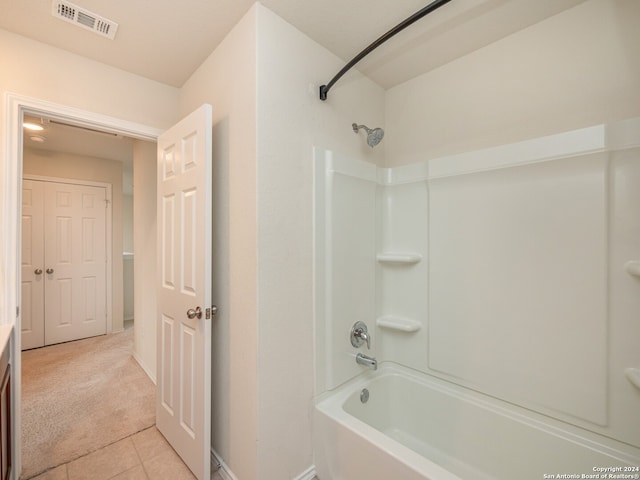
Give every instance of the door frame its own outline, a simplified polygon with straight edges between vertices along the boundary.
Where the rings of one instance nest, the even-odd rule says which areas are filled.
[[[5,147],[4,156],[0,156],[0,167],[3,194],[1,215],[4,232],[0,262],[2,269],[0,282],[3,286],[0,292],[0,324],[13,325],[13,334],[9,343],[11,359],[11,374],[14,384],[11,390],[11,411],[16,413],[11,418],[13,478],[17,478],[22,469],[21,456],[22,433],[20,415],[21,405],[21,320],[18,309],[21,303],[20,293],[21,277],[21,195],[23,164],[23,133],[22,124],[25,113],[45,116],[71,124],[119,134],[138,139],[155,142],[163,130],[130,121],[22,95],[6,92],[4,96],[5,106]]]
[[[107,201],[106,210],[105,229],[106,241],[105,245],[107,258],[106,261],[106,275],[105,279],[106,283],[105,297],[106,305],[106,334],[112,333],[113,329],[112,289],[113,291],[112,252],[112,220],[112,185],[108,183],[79,179],[75,179],[28,174],[23,174],[22,179],[26,180],[86,186],[105,188],[106,199]]]

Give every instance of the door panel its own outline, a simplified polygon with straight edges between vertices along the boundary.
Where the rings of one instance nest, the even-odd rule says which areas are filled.
[[[102,187],[47,182],[45,189],[45,229],[47,236],[45,243],[46,275],[45,304],[47,308],[45,319],[45,344],[51,344],[99,335],[106,333],[106,190]]]
[[[24,180],[22,198],[22,224],[21,285],[21,334],[22,350],[44,346],[44,252],[43,248],[44,238],[43,224],[44,220],[44,210],[43,191],[41,182]]]
[[[158,315],[159,321],[157,398],[156,421],[158,428],[199,480],[209,479],[210,471],[211,325],[204,312],[211,304],[211,156],[211,140],[212,114],[210,105],[204,105],[158,138],[158,270],[160,274],[158,284]],[[201,316],[187,315],[187,311],[200,307],[203,312]]]

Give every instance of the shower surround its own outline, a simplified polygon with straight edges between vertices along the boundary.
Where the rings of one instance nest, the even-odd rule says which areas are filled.
[[[640,281],[630,266],[640,259],[640,118],[609,125],[601,125],[402,167],[383,169],[319,149],[315,150],[316,344],[316,466],[320,478],[347,479],[366,461],[372,478],[499,478],[540,478],[545,473],[593,473],[593,467],[616,466],[634,468],[640,465],[640,360],[634,339],[639,339]],[[348,335],[355,321],[365,321],[372,336],[371,349],[352,347]],[[375,374],[355,363],[357,352],[376,358],[381,368]],[[551,447],[555,455],[546,461],[530,453]],[[362,388],[369,389],[370,401],[361,404],[358,398]],[[476,455],[467,443],[477,437],[482,446]]]

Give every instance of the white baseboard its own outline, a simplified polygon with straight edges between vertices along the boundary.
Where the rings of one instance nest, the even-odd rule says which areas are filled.
[[[217,453],[211,448],[211,458],[212,472],[217,470],[214,469],[219,465],[219,467],[217,471],[221,477],[225,480],[238,480],[238,479]]]
[[[223,480],[238,480],[237,478],[230,469],[215,451],[216,450],[211,449],[211,458],[212,472],[216,471],[216,467],[218,467],[217,471]],[[318,480],[316,475],[315,466],[313,465],[293,479],[291,480]]]
[[[313,465],[292,480],[318,480],[316,474],[315,466]]]
[[[139,365],[147,375],[153,383],[155,385],[157,385],[156,381],[155,376],[152,375],[150,371],[147,367],[140,359],[137,354],[134,351],[133,356],[134,358]]]

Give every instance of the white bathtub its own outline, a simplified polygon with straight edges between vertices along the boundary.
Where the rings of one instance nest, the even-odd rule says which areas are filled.
[[[639,478],[640,450],[482,395],[435,378],[428,378],[397,366],[386,364],[376,372],[368,372],[326,396],[316,405],[315,424],[316,469],[320,480],[416,480],[483,479],[606,478]],[[367,403],[361,403],[360,394],[364,387],[370,392]],[[625,474],[629,477],[595,476],[607,471],[597,469],[607,469],[615,475]]]

